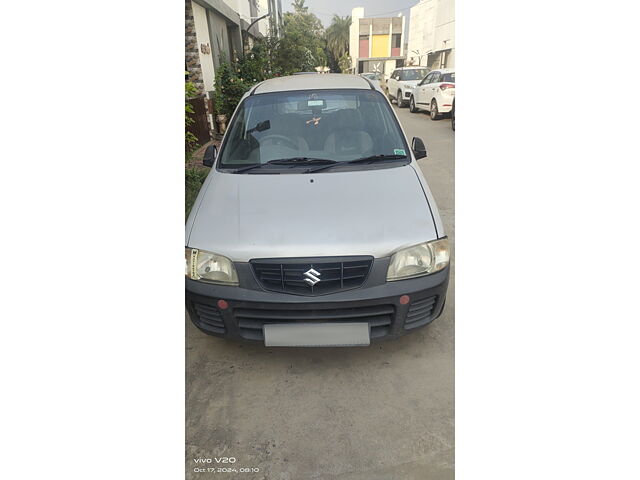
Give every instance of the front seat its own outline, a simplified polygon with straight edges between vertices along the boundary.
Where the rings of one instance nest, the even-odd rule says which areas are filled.
[[[364,130],[364,122],[359,111],[355,109],[345,109],[336,112],[336,119],[334,123],[332,131],[327,137],[324,144],[324,148],[325,152],[333,154],[338,157],[357,158],[373,154],[374,143],[371,135]]]

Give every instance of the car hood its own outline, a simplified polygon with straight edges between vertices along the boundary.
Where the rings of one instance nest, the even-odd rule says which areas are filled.
[[[199,201],[196,205],[187,226],[187,246],[211,251],[241,262],[256,258],[369,255],[379,258],[388,256],[397,249],[437,238],[429,205],[413,165],[399,167],[356,171],[330,171],[314,174],[237,174],[212,172]]]

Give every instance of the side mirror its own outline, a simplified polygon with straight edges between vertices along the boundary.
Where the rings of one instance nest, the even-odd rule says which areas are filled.
[[[217,148],[215,145],[211,145],[206,148],[205,153],[203,159],[203,165],[207,167],[212,167],[214,163],[217,156]]]
[[[426,148],[423,141],[418,137],[414,137],[412,141],[412,150],[416,159],[427,157],[427,153]]]

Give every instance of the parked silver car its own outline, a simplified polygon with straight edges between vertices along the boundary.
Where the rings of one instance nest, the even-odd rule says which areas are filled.
[[[416,161],[427,154],[422,140],[414,137],[410,145],[388,100],[366,79],[356,75],[329,74],[282,77],[261,82],[244,95],[232,118],[220,148],[208,147],[203,163],[212,168],[194,204],[186,226],[186,307],[192,322],[203,332],[233,339],[264,342],[266,346],[332,346],[367,345],[373,340],[396,337],[432,322],[443,311],[449,276],[449,246],[436,204]]]

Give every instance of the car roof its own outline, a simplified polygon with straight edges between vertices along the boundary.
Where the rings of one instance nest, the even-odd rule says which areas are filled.
[[[404,70],[421,69],[428,69],[428,67],[426,66],[408,66],[406,67],[399,67],[394,69],[397,70]]]
[[[255,94],[316,89],[374,89],[370,82],[360,75],[348,74],[317,74],[315,75],[295,75],[272,78],[259,83],[250,93],[251,95]]]
[[[446,69],[435,69],[430,72],[431,73],[435,72],[446,73],[455,73],[455,71],[454,69],[450,69],[444,68]]]

